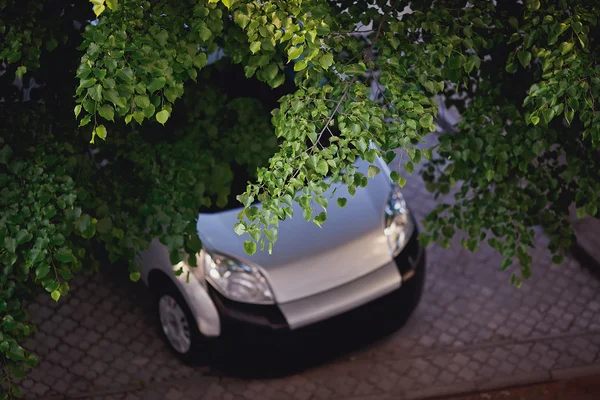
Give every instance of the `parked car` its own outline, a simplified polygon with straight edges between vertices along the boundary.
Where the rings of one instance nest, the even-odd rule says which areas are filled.
[[[250,257],[243,250],[243,238],[232,230],[240,209],[200,214],[197,220],[197,229],[204,248],[197,256],[197,267],[190,267],[184,262],[174,266],[170,263],[167,249],[156,239],[138,260],[142,268],[142,279],[155,294],[158,319],[167,344],[184,360],[201,353],[207,338],[222,336],[229,329],[238,329],[240,325],[266,328],[272,330],[293,331],[354,309],[394,292],[405,292],[406,304],[398,304],[409,315],[418,303],[424,282],[425,255],[417,240],[417,227],[398,187],[390,181],[387,165],[381,160],[377,160],[382,171],[341,208],[334,204],[328,208],[328,218],[322,228],[302,218],[302,210],[294,204],[294,218],[280,222],[278,239],[271,254],[259,251]],[[343,186],[338,188],[330,203],[338,197],[350,197]],[[369,163],[357,161],[358,170],[366,174]],[[178,277],[172,271],[182,266],[185,272]],[[189,283],[185,279],[189,269]]]

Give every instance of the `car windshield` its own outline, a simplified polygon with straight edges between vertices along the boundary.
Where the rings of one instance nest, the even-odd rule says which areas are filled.
[[[224,114],[219,116],[218,134],[222,139],[223,148],[218,150],[227,155],[229,146],[242,146],[245,151],[235,151],[243,154],[228,161],[228,170],[223,179],[231,183],[231,189],[225,200],[216,196],[211,196],[212,204],[199,212],[210,213],[233,209],[241,206],[236,197],[245,191],[248,182],[256,179],[256,167],[267,165],[269,158],[278,149],[278,142],[271,121],[271,110],[278,107],[278,99],[284,95],[293,91],[294,87],[292,80],[287,78],[284,84],[275,89],[255,78],[246,79],[243,66],[232,64],[227,58],[212,64],[204,69],[202,78],[227,98],[227,107],[217,112]],[[238,132],[245,127],[249,114],[251,114],[252,123],[263,128],[265,132],[259,143],[246,143],[240,142],[234,143],[239,137]],[[240,116],[245,113],[246,117]],[[237,110],[242,107],[242,111]]]

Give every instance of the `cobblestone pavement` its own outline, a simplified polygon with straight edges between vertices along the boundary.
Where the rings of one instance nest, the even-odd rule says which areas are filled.
[[[214,399],[385,399],[420,398],[501,387],[517,383],[530,383],[600,370],[600,283],[574,261],[568,259],[562,266],[553,266],[544,250],[539,250],[534,259],[533,278],[517,290],[509,284],[510,272],[499,271],[500,258],[488,247],[471,254],[456,241],[449,251],[432,246],[428,253],[428,277],[421,304],[403,328],[374,342],[357,346],[331,361],[291,375],[274,379],[242,379],[204,367],[189,367],[178,361],[166,348],[158,337],[155,322],[149,311],[147,294],[142,286],[101,275],[75,280],[70,296],[56,304],[44,295],[30,307],[40,331],[28,346],[40,357],[40,364],[21,385],[28,399],[70,398],[143,400]],[[414,212],[422,218],[435,204],[417,176],[409,181],[405,194]],[[544,244],[544,236],[540,234],[538,242]]]

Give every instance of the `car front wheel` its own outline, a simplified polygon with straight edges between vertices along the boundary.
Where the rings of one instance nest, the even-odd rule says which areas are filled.
[[[196,361],[202,347],[203,337],[199,331],[195,320],[192,313],[180,292],[173,284],[167,283],[156,290],[156,309],[158,316],[159,328],[162,336],[167,344],[178,357],[187,362]]]

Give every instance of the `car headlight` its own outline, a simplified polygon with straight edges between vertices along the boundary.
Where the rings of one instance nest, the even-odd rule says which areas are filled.
[[[203,266],[206,279],[216,290],[226,297],[232,300],[248,303],[259,304],[274,304],[274,297],[266,279],[258,268],[246,264],[238,260],[220,254],[203,251]]]
[[[384,232],[388,239],[388,243],[393,256],[396,256],[403,249],[413,233],[414,229],[414,225],[413,220],[407,207],[404,199],[398,187],[394,187],[390,193],[390,197],[385,208],[385,227]]]

